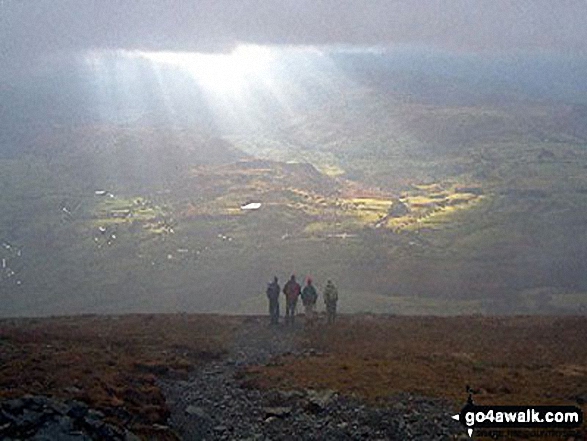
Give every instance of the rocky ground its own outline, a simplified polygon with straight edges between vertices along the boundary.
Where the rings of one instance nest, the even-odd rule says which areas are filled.
[[[465,384],[472,386],[477,404],[577,405],[587,412],[587,325],[586,317],[537,316],[499,317],[468,316],[444,318],[373,315],[342,315],[334,326],[327,326],[322,315],[314,326],[306,327],[301,315],[294,327],[270,326],[266,317],[189,314],[140,314],[124,316],[85,316],[11,319],[0,320],[0,439],[132,441],[138,439],[158,441],[236,439],[376,439],[420,440],[469,439],[462,427],[450,418],[466,401]],[[561,439],[586,439],[584,427],[578,435]]]
[[[0,404],[0,439],[7,441],[25,439],[37,441],[87,441],[98,440],[125,441],[140,441],[138,437],[129,431],[104,422],[105,415],[101,412],[90,408],[82,402],[71,400],[66,401],[40,396],[25,395],[24,397],[5,401]]]
[[[301,332],[303,324],[298,323],[293,327],[270,327],[264,319],[251,318],[240,328],[227,360],[213,362],[196,371],[186,380],[172,380],[160,381],[171,412],[170,424],[182,439],[230,440],[329,439],[333,440],[368,439],[417,440],[443,440],[456,438],[463,434],[463,428],[451,419],[454,409],[448,402],[423,398],[407,394],[398,395],[384,407],[372,407],[357,399],[341,396],[332,390],[288,389],[261,390],[250,387],[244,374],[248,365],[271,364],[277,357],[288,355],[303,357],[319,355],[311,348],[300,349],[297,345],[295,336]]]

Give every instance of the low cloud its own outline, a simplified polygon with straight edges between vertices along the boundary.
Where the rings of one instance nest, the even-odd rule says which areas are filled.
[[[340,44],[369,46],[374,45],[414,44],[460,51],[516,51],[543,50],[584,55],[587,35],[584,19],[587,15],[587,1],[506,0],[409,0],[400,1],[380,0],[360,1],[338,0],[163,0],[137,1],[101,0],[0,0],[0,64],[11,65],[36,62],[41,56],[99,49],[116,49],[156,51],[226,51],[239,42],[262,44],[319,45]]]

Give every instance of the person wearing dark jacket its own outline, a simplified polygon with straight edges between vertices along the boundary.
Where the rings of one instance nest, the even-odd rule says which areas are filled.
[[[312,283],[312,280],[309,276],[307,279],[306,285],[303,289],[301,295],[303,304],[305,309],[305,313],[306,323],[309,324],[313,323],[315,307],[317,301],[318,295],[317,291]]]
[[[278,283],[278,278],[274,276],[274,280],[268,284],[266,293],[269,301],[269,312],[271,319],[271,324],[277,325],[279,321],[280,310],[279,312],[279,301],[280,287]]]
[[[296,280],[294,275],[292,275],[289,281],[284,285],[283,292],[286,298],[286,317],[285,315],[286,324],[292,324],[293,326],[294,320],[296,307],[298,298],[300,294],[301,288],[299,284]]]

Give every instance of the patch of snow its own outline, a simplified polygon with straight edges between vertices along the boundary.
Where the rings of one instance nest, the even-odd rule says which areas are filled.
[[[252,203],[251,203],[241,206],[241,210],[255,210],[259,209],[262,205],[262,203],[258,202],[254,202]]]

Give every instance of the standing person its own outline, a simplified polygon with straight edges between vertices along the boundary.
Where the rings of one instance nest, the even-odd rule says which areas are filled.
[[[334,323],[336,316],[336,310],[338,298],[338,293],[337,289],[330,279],[328,280],[324,292],[324,302],[326,307],[327,315],[327,319],[328,323]]]
[[[301,294],[302,300],[305,310],[306,323],[310,324],[313,321],[316,302],[317,302],[318,294],[315,288],[312,283],[312,280],[309,276],[307,279],[306,285],[303,289]]]
[[[283,292],[286,298],[286,317],[285,315],[286,324],[292,324],[293,326],[294,320],[296,307],[298,298],[300,294],[301,287],[297,282],[294,275],[292,275],[289,281],[284,285]]]
[[[266,293],[269,301],[269,312],[271,319],[271,324],[276,325],[278,324],[280,312],[279,309],[279,299],[280,287],[278,283],[278,279],[275,275],[273,282],[269,282]]]

